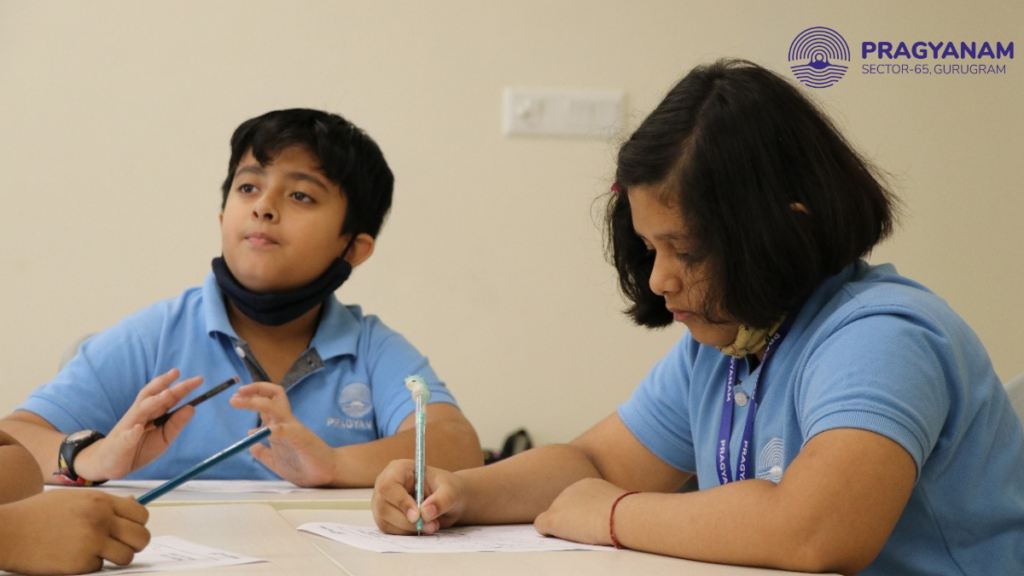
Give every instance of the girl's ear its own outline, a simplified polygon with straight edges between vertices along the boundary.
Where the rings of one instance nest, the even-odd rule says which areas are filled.
[[[351,243],[345,256],[345,260],[349,262],[354,268],[366,261],[373,254],[375,246],[375,239],[366,233],[359,233]]]
[[[804,204],[798,202],[794,202],[789,204],[789,208],[794,211],[803,213],[807,215],[810,215],[809,211]]]

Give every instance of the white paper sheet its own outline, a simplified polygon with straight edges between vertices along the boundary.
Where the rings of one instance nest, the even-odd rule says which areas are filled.
[[[199,545],[174,536],[160,536],[152,539],[149,545],[141,552],[136,554],[132,564],[122,567],[107,562],[101,570],[92,574],[155,572],[159,571],[184,570],[236,565],[262,562],[266,560]]]
[[[299,487],[287,481],[217,480],[191,480],[176,488],[175,491],[185,491],[215,493],[277,493],[310,492],[316,491],[316,489]],[[165,482],[160,480],[145,480],[133,481],[115,480],[104,484],[103,488],[123,488],[149,491]]]
[[[338,542],[375,552],[424,553],[499,552],[523,552],[585,550],[614,551],[613,547],[581,544],[538,534],[532,525],[526,524],[517,525],[473,526],[449,528],[433,535],[401,536],[385,534],[376,528],[329,522],[313,522],[301,525],[297,529],[320,535]]]

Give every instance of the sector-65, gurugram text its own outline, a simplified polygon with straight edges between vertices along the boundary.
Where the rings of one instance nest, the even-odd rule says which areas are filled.
[[[1000,42],[995,42],[995,48],[988,42],[976,43],[956,42],[915,42],[908,46],[905,42],[894,43],[884,42],[862,42],[862,57],[866,60],[873,55],[878,59],[898,60],[904,58],[908,60],[941,59],[971,60],[976,61],[985,58],[992,60],[1014,59],[1014,42],[1009,42],[1005,46]],[[867,74],[1002,74],[1006,74],[1006,66],[977,62],[966,63],[925,65],[904,63],[866,64],[862,65],[862,73]]]
[[[1006,65],[1000,65],[969,63],[961,64],[935,64],[930,66],[926,64],[916,64],[912,66],[908,64],[862,64],[862,73],[876,75],[954,75],[961,74],[974,75],[997,74],[1006,74]]]

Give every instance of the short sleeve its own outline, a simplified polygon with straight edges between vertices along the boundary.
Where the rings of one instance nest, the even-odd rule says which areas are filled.
[[[434,372],[427,359],[404,337],[386,326],[374,316],[367,316],[364,320],[367,324],[367,348],[364,352],[371,385],[372,402],[377,408],[377,426],[380,437],[390,436],[396,433],[403,420],[416,410],[410,392],[405,386],[405,378],[412,375],[419,375],[425,380],[431,393],[430,404],[441,402],[457,405],[453,396]]]
[[[92,336],[81,345],[79,351],[50,382],[36,389],[18,409],[37,414],[64,434],[84,429],[93,429],[107,434],[132,405],[139,391],[153,377],[148,373],[146,359],[153,357],[130,320],[126,319],[109,329]]]
[[[691,358],[688,345],[692,340],[687,336],[674,346],[670,352],[653,367],[628,400],[619,407],[618,414],[625,425],[640,442],[666,464],[683,471],[694,472],[696,468],[694,442],[691,425],[690,404]]]
[[[957,369],[952,363],[949,339],[926,321],[911,315],[887,313],[863,316],[843,325],[827,338],[809,358],[796,399],[802,433],[806,441],[824,431],[840,428],[854,428],[872,431],[897,442],[912,456],[919,472],[938,440],[951,405],[951,372]]]

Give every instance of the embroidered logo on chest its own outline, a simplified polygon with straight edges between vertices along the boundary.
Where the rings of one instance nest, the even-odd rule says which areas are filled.
[[[778,484],[782,478],[783,470],[784,445],[781,438],[773,438],[761,448],[757,458],[757,471],[756,478],[764,480],[768,480],[774,483]]]
[[[360,418],[367,415],[373,408],[370,388],[365,384],[356,382],[348,384],[343,387],[339,395],[338,402],[339,407],[344,414],[353,418]]]

